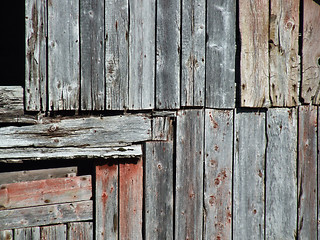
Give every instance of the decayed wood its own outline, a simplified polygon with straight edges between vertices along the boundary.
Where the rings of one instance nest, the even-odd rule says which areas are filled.
[[[32,0],[30,1],[25,1],[25,57],[26,55],[25,64],[25,100],[26,110],[31,111],[46,111],[47,105],[46,93],[47,79],[47,55],[46,48],[47,26],[47,0]]]
[[[91,222],[77,222],[75,223],[69,223],[67,226],[67,240],[93,240],[93,223]]]
[[[203,219],[203,154],[204,148],[203,144],[204,126],[204,115],[202,110],[182,110],[178,112],[177,121],[176,166],[176,181],[175,214],[175,239],[202,239]]]
[[[106,86],[106,109],[120,110],[128,107],[128,61],[129,51],[128,47],[129,37],[129,25],[128,20],[129,16],[128,9],[128,0],[105,0],[105,64]]]
[[[234,170],[233,217],[233,239],[264,239],[265,234],[264,227],[264,199],[265,157],[266,142],[265,113],[253,112],[238,112],[235,116],[235,147]]]
[[[71,1],[57,0],[53,1],[49,0],[48,3],[48,78],[49,100],[49,110],[78,110],[79,104],[79,87],[80,83],[79,74],[80,71],[79,66],[79,1]]]
[[[317,239],[317,230],[318,226],[317,219],[317,169],[317,107],[313,106],[299,106],[298,143],[298,153],[299,151],[298,160],[298,239]]]
[[[180,107],[180,30],[180,26],[181,10],[180,1],[172,0],[167,0],[165,1],[157,1],[156,37],[156,87],[155,91],[156,95],[156,109],[175,109]]]
[[[129,1],[130,15],[129,49],[129,108],[134,109],[150,109],[154,108],[154,92],[155,70],[155,1],[145,0],[138,1]]]
[[[119,239],[142,239],[142,225],[143,217],[142,219],[143,196],[143,161],[141,157],[137,163],[121,163],[119,167],[119,214]]]
[[[204,198],[205,216],[204,225],[205,223],[204,239],[231,239],[232,203],[232,173],[233,151],[233,110],[220,110],[206,109],[205,114],[205,165],[204,188]]]
[[[320,104],[320,46],[319,42],[320,36],[320,30],[319,26],[320,18],[320,7],[318,1],[310,0],[304,0],[303,3],[304,12],[303,13],[303,42],[302,44],[303,48],[302,53],[303,61],[302,72],[303,70],[302,86],[301,95],[305,103]]]
[[[182,61],[181,70],[182,74],[181,79],[181,106],[204,106],[205,86],[205,24],[206,0],[182,0],[182,44]]]
[[[298,54],[299,48],[298,44],[299,32],[299,0],[289,1],[271,0],[270,3],[271,7],[269,40],[270,54],[270,99],[273,106],[294,106],[298,104],[298,97],[300,73],[300,58]]]
[[[15,229],[14,232],[14,239],[17,240],[39,240],[40,238],[40,228],[38,227],[35,227],[31,228],[27,228]]]
[[[119,233],[118,208],[118,195],[119,197],[118,188],[119,190],[118,181],[119,172],[118,167],[118,160],[108,164],[102,165],[97,165],[96,168],[95,202],[96,205],[95,210],[95,225],[96,239],[103,239],[118,240]]]
[[[270,108],[267,113],[267,134],[268,138],[266,166],[266,239],[295,239],[297,231],[297,176],[296,172],[297,168],[297,116],[296,109],[288,109],[284,108],[280,109]]]
[[[81,54],[80,52],[81,59],[80,64],[81,62],[81,109],[86,110],[104,110],[105,100],[104,57],[104,1],[96,0],[82,0],[80,3],[80,26]]]
[[[51,226],[41,227],[41,240],[55,240],[59,239],[64,240],[68,239],[66,237],[67,232],[66,225],[55,225]]]
[[[232,0],[221,0],[217,1],[207,1],[207,32],[206,55],[206,107],[225,108],[233,108],[235,105],[235,47],[236,12],[236,1]]]
[[[80,201],[82,202],[77,202],[51,205],[17,209],[5,210],[0,211],[0,230],[11,229],[26,227],[38,226],[70,222],[79,221],[87,221],[93,219],[93,206],[92,201]]]
[[[172,140],[173,138],[173,126],[172,119],[169,117],[154,117],[152,123],[152,140],[161,140],[165,141]]]
[[[146,147],[145,160],[146,158],[145,169],[145,210],[145,239],[174,239],[173,232],[173,186],[173,142],[147,142]]]
[[[3,230],[1,231],[0,229],[0,240],[11,240],[13,239],[13,235],[12,230]]]
[[[269,17],[269,0],[250,1],[246,0],[239,0],[239,21],[241,36],[241,87],[241,106],[250,107],[266,107],[270,105],[269,100],[269,49],[268,45]]]

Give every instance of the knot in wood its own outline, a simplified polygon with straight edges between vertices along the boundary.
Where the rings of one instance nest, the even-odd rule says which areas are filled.
[[[58,127],[55,125],[51,125],[48,130],[48,132],[54,132],[58,130]]]

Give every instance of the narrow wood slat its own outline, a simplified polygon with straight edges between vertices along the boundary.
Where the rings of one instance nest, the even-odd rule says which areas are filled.
[[[67,240],[93,240],[93,223],[91,222],[76,222],[74,223],[68,223],[67,228]]]
[[[232,179],[233,147],[233,110],[220,110],[206,109],[205,114],[205,165],[204,188],[204,204],[205,212],[204,225],[205,223],[204,239],[231,239],[232,203]]]
[[[66,234],[67,232],[66,225],[55,225],[51,226],[41,227],[41,240],[58,240],[56,239],[62,240],[66,240],[67,238]]]
[[[40,228],[38,227],[35,227],[31,228],[27,228],[15,229],[14,232],[14,239],[17,240],[39,240],[40,238]]]
[[[13,240],[13,231],[11,230],[0,230],[0,240]]]
[[[152,140],[157,140],[157,141],[161,140],[165,141],[172,140],[173,138],[173,124],[171,119],[169,118],[171,117],[153,117],[152,122]]]

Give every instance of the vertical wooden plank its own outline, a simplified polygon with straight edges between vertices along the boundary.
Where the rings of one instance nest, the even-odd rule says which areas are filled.
[[[81,105],[81,110],[104,110],[105,100],[104,68],[104,1],[98,0],[82,0],[80,3],[80,21],[81,57]]]
[[[232,173],[233,151],[233,110],[220,110],[206,109],[205,114],[205,165],[204,188],[204,198],[205,216],[204,225],[205,223],[204,239],[231,239],[232,201]]]
[[[290,109],[282,108],[280,109],[270,108],[267,113],[267,129],[268,143],[267,148],[266,171],[266,239],[295,239],[297,232],[297,173],[297,114],[296,109]]]
[[[11,240],[13,239],[13,235],[12,230],[0,230],[0,240]]]
[[[15,229],[14,232],[14,239],[17,240],[39,240],[40,238],[40,228],[38,227],[34,227],[30,228],[25,228]]]
[[[241,63],[241,106],[250,107],[266,107],[270,105],[269,100],[269,52],[268,39],[269,23],[269,0],[250,1],[244,0],[239,0],[239,19],[241,38]]]
[[[299,102],[298,97],[300,73],[300,58],[298,54],[299,48],[298,44],[299,32],[299,0],[290,1],[270,0],[271,11],[270,16],[270,33],[269,31],[270,38],[269,42],[270,52],[270,98],[272,106],[296,106]]]
[[[79,58],[79,1],[77,0],[68,1],[60,0],[50,0],[48,3],[48,39],[49,43],[48,50],[48,73],[49,95],[49,100],[50,110],[77,110],[79,106]]]
[[[49,226],[41,227],[40,232],[40,239],[43,240],[58,240],[56,239],[62,240],[66,240],[66,225],[60,224],[62,225],[53,225]]]
[[[26,58],[25,63],[25,107],[27,111],[46,111],[46,102],[47,74],[46,70],[47,64],[46,60],[47,56],[46,46],[47,28],[47,15],[46,0],[31,0],[29,1],[25,1],[25,54]]]
[[[317,239],[317,230],[318,226],[317,221],[317,131],[317,107],[313,106],[299,106],[298,143],[298,218],[298,239]]]
[[[119,180],[119,206],[120,210],[119,227],[119,235],[120,239],[142,239],[142,216],[143,194],[143,162],[142,157],[135,162],[131,160],[127,163],[120,163]]]
[[[69,223],[68,225],[67,234],[67,240],[93,240],[93,226],[92,222],[77,222],[73,223]]]
[[[206,107],[223,108],[233,108],[235,105],[235,53],[236,49],[235,46],[236,12],[236,0],[220,0],[218,1],[207,1],[207,24],[206,61]]]
[[[266,143],[265,112],[237,112],[235,119],[235,144],[234,173],[233,216],[233,239],[264,239],[265,234],[264,227],[264,199],[265,157]]]
[[[159,140],[165,141],[172,140],[173,138],[173,126],[172,119],[169,118],[171,117],[153,117],[152,122],[152,140],[161,141]]]
[[[202,110],[182,110],[178,112],[177,121],[176,165],[176,175],[175,222],[175,239],[202,239],[203,229],[203,157],[204,143],[203,139],[204,131],[204,114]]]
[[[118,161],[115,161],[108,164],[100,165],[96,165],[96,178],[95,201],[96,205],[95,214],[95,225],[96,239],[111,239],[117,240],[118,238],[118,199]]]
[[[318,176],[317,180],[318,180],[318,197],[317,201],[318,207],[318,240],[320,240],[320,207],[320,163],[319,165],[320,157],[320,109],[319,105],[317,111],[318,109],[317,129],[318,137],[317,135],[318,150],[317,148],[318,154],[318,162],[317,166],[318,168],[317,172]]]
[[[145,229],[145,239],[173,239],[173,170],[173,142],[148,142],[146,145],[145,181],[145,222],[146,220]]]
[[[106,109],[115,110],[120,110],[128,107],[128,59],[129,53],[128,44],[129,40],[128,7],[128,0],[105,0],[105,64],[106,86]]]
[[[132,109],[149,109],[154,108],[154,92],[155,70],[155,0],[141,0],[139,1],[129,1],[130,11],[129,53],[129,107]]]
[[[181,79],[181,106],[204,106],[205,76],[205,24],[206,0],[183,0],[182,3],[182,44],[182,61],[181,70],[182,74]]]
[[[156,109],[176,109],[180,107],[180,51],[181,53],[180,44],[180,28],[181,8],[180,1],[174,0],[168,0],[164,1],[157,1],[156,38]]]
[[[302,52],[303,64],[302,69],[303,73],[301,94],[304,101],[306,103],[320,104],[320,46],[319,42],[320,36],[320,30],[319,26],[320,18],[320,5],[319,1],[309,0],[304,0],[303,3],[304,12],[303,13],[303,47]]]

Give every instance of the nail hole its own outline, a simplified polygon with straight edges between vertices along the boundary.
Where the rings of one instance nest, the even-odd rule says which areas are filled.
[[[319,56],[317,63],[318,62],[319,67],[320,65],[320,58]]]

